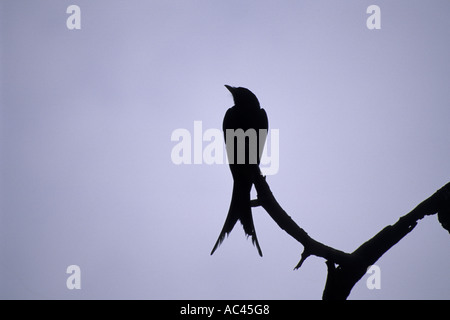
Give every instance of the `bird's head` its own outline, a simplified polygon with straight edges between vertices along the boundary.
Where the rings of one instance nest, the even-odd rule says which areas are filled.
[[[238,107],[259,108],[261,107],[257,98],[251,91],[246,88],[240,87],[233,87],[228,85],[224,85],[231,93],[233,97],[235,105]]]

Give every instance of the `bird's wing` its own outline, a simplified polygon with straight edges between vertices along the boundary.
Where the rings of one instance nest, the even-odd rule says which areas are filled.
[[[260,111],[258,120],[259,128],[262,129],[268,129],[269,126],[268,121],[268,117],[266,112],[265,109],[261,108]]]
[[[227,111],[224,117],[222,129],[223,129],[224,139],[226,146],[227,156],[230,163],[236,163],[235,161],[236,151],[236,147],[237,146],[232,143],[227,143],[227,137],[226,130],[229,129],[233,129],[236,125],[236,110],[233,106],[227,110]]]
[[[268,119],[266,111],[262,108],[261,107],[258,117],[257,122],[258,120],[258,129],[263,129],[268,130]],[[267,131],[263,133],[260,130],[258,135],[259,139],[263,140],[258,142],[258,156],[259,156],[258,160],[258,164],[259,164],[262,156],[264,147],[268,133],[268,131]]]
[[[223,129],[224,136],[225,138],[225,143],[226,141],[226,129],[233,129],[233,118],[234,110],[233,108],[229,108],[226,113],[224,117],[222,129]]]
[[[233,128],[233,124],[234,108],[232,107],[230,108],[229,108],[225,114],[223,121],[223,131],[225,131],[227,129],[231,129]]]

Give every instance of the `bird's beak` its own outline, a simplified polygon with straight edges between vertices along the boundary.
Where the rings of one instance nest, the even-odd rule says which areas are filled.
[[[233,94],[235,88],[231,86],[227,85],[224,86]]]

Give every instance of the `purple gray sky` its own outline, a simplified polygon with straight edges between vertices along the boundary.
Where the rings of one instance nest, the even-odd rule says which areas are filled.
[[[0,298],[43,299],[321,299],[327,272],[323,258],[310,257],[298,271],[292,271],[304,248],[280,229],[260,207],[254,210],[255,227],[265,257],[260,258],[239,224],[213,256],[209,255],[225,220],[231,195],[232,179],[227,165],[176,165],[171,161],[172,131],[183,127],[193,133],[194,121],[202,121],[203,130],[221,127],[223,116],[233,101],[224,84],[247,87],[255,93],[268,113],[270,128],[279,130],[280,148],[278,173],[267,178],[274,194],[288,214],[315,239],[350,253],[388,224],[392,224],[450,180],[450,44],[450,1],[277,1],[180,1],[85,1],[20,1],[0,1],[0,175]],[[439,224],[435,215],[422,220],[416,229],[377,262],[381,272],[381,290],[368,290],[365,276],[354,288],[349,299],[450,299],[449,235]],[[73,3],[81,8],[81,30],[68,30],[66,8]],[[381,30],[368,30],[366,7],[374,4],[381,8]],[[82,289],[67,290],[67,266],[80,265]]]

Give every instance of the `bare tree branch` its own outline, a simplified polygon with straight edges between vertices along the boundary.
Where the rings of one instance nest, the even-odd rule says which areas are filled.
[[[278,226],[303,245],[305,249],[302,255],[302,259],[296,267],[295,269],[298,269],[306,258],[311,255],[315,255],[327,259],[331,259],[340,263],[345,264],[350,257],[349,254],[339,250],[334,249],[319,242],[310,237],[303,229],[298,226],[279,204],[273,195],[265,178],[261,175],[257,175],[254,181],[254,184],[257,191],[259,203],[267,212],[278,225]]]
[[[350,254],[328,246],[311,238],[306,231],[299,227],[277,202],[265,178],[259,173],[255,175],[254,182],[258,199],[251,202],[253,206],[262,206],[277,224],[282,229],[303,245],[304,249],[300,261],[294,269],[298,269],[309,256],[313,255],[327,259],[328,275],[322,299],[346,299],[354,286],[366,272],[368,267],[372,265],[386,252],[406,235],[413,230],[419,220],[428,215],[432,215],[439,211],[439,221],[447,230],[450,211],[450,183],[447,184],[405,216],[401,217],[394,225],[385,227],[381,231]]]

